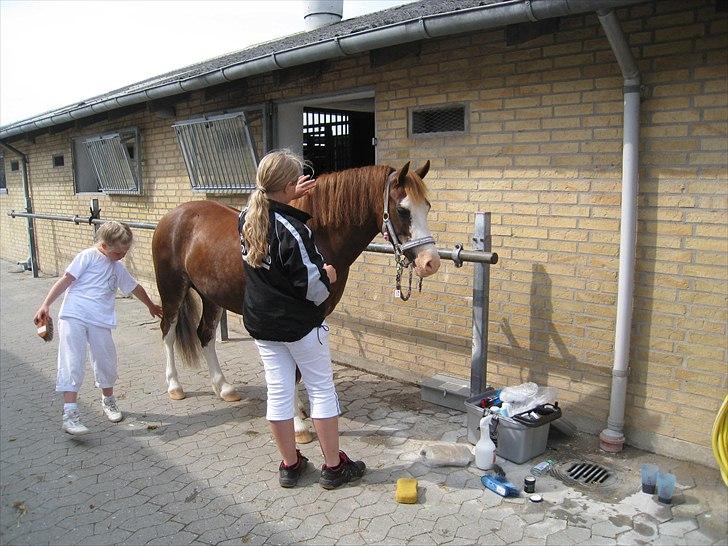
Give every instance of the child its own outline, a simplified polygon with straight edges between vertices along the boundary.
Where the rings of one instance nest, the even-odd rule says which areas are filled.
[[[97,386],[102,389],[102,408],[110,421],[119,422],[124,418],[113,395],[113,386],[117,378],[117,357],[111,331],[116,326],[115,295],[118,288],[125,294],[132,293],[148,307],[151,316],[162,317],[162,308],[151,301],[145,290],[128,272],[120,260],[126,255],[132,243],[133,236],[130,228],[124,223],[109,221],[100,226],[96,235],[97,244],[79,253],[67,268],[64,275],[51,288],[35,316],[36,323],[44,321],[49,315],[49,307],[68,288],[59,312],[58,329],[59,347],[56,392],[63,392],[64,402],[62,430],[73,435],[87,434],[90,430],[80,422],[76,396],[84,378],[87,344],[89,349]]]
[[[318,483],[326,489],[333,489],[345,483],[359,479],[364,474],[365,464],[361,461],[351,461],[339,447],[338,419],[339,411],[338,399],[334,385],[328,338],[328,327],[324,324],[325,306],[331,283],[337,281],[334,267],[325,263],[315,246],[312,233],[305,224],[310,215],[287,204],[314,188],[317,183],[302,175],[303,161],[287,150],[271,152],[261,160],[257,172],[257,188],[250,196],[248,206],[241,214],[243,252],[246,283],[243,312],[244,325],[255,341],[264,365],[267,388],[267,419],[283,460],[279,467],[279,482],[282,487],[294,487],[309,461],[296,449],[293,420],[294,408],[295,371],[298,366],[309,396],[311,415],[325,460]]]

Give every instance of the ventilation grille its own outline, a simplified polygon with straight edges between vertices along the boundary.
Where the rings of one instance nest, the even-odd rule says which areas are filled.
[[[595,487],[605,487],[615,484],[617,480],[616,474],[613,470],[592,461],[587,461],[574,460],[558,465],[554,470],[554,475],[563,481],[568,482]]]
[[[458,106],[435,108],[412,111],[411,118],[411,132],[413,135],[422,134],[462,132],[466,132],[466,111],[465,106]]]

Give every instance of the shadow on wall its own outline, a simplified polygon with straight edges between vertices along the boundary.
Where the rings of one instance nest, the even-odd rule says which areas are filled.
[[[491,348],[506,365],[521,367],[521,379],[543,385],[552,385],[559,387],[559,396],[569,409],[567,416],[582,430],[598,434],[605,425],[609,410],[609,402],[611,387],[611,368],[598,367],[578,359],[569,349],[553,320],[552,281],[542,264],[533,264],[530,294],[530,314],[529,347],[521,346],[511,329],[507,319],[503,319],[500,325],[509,342],[508,346],[500,345]],[[657,417],[650,419],[649,415],[641,419],[643,429],[652,430],[658,423]],[[549,346],[553,343],[558,355],[552,354]]]

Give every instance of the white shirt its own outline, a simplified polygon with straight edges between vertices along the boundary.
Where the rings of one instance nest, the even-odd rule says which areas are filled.
[[[72,275],[75,279],[67,290],[59,314],[59,318],[75,318],[91,324],[108,328],[116,327],[115,303],[115,296],[117,288],[126,295],[132,292],[139,283],[130,275],[121,261],[112,261],[96,247],[92,247],[80,252],[66,269],[66,273]]]

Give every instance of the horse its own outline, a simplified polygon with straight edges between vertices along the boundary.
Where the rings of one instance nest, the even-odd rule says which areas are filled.
[[[174,348],[176,344],[187,367],[198,367],[200,352],[207,363],[214,393],[226,402],[240,401],[240,396],[223,375],[215,349],[215,333],[224,309],[242,315],[245,279],[238,226],[239,210],[211,200],[186,202],[164,215],[153,233],[152,252],[157,286],[163,309],[160,326],[165,349],[167,393],[172,400],[186,398],[176,370]],[[410,170],[408,161],[399,171],[384,165],[367,166],[320,175],[314,190],[290,204],[309,213],[312,217],[308,224],[314,233],[316,245],[326,262],[334,266],[338,276],[325,303],[327,316],[333,311],[343,294],[351,265],[380,231],[394,245],[400,274],[401,264],[410,265],[420,278],[434,274],[440,266],[439,255],[427,226],[427,215],[430,209],[423,180],[429,169],[429,160],[420,169]],[[303,409],[297,398],[294,424],[298,443],[311,442],[312,436],[303,422]],[[193,292],[202,300],[201,314]]]

